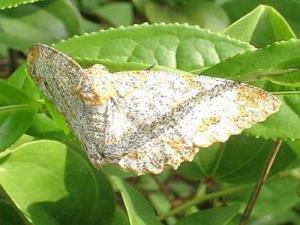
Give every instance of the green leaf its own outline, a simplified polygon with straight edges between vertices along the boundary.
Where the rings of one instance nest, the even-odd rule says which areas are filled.
[[[101,24],[91,21],[87,19],[82,18],[82,27],[83,33],[86,33],[98,31],[98,30],[103,29],[103,26]]]
[[[194,0],[190,0],[183,4],[174,5],[173,7],[149,1],[144,4],[144,8],[145,14],[148,19],[151,23],[158,23],[163,22],[168,23],[172,23],[176,22],[183,23],[193,24],[201,26],[203,28],[208,28],[215,31],[223,31],[229,24],[229,20],[226,14],[222,8],[215,4],[209,1]]]
[[[182,181],[172,181],[174,182],[170,182],[170,187],[169,189],[173,191],[176,196],[180,196],[179,197],[184,199],[189,197],[190,196],[194,193],[194,188],[189,185],[186,183]]]
[[[7,80],[8,83],[16,88],[17,88],[23,91],[29,96],[36,99],[40,96],[40,93],[33,81],[27,72],[26,68],[27,64],[25,63],[20,66],[11,74]]]
[[[89,12],[94,9],[100,5],[102,5],[108,0],[83,0],[85,1],[77,0],[73,0],[77,2],[75,2],[81,10],[85,12]]]
[[[24,221],[22,219],[15,208],[10,204],[9,203],[2,200],[0,200],[0,224],[3,225],[25,225]]]
[[[126,172],[124,171],[119,167],[115,165],[111,164],[102,164],[100,168],[102,172],[106,174],[108,176],[115,176],[124,179],[137,176],[134,173],[130,172]]]
[[[1,0],[0,5],[0,9],[3,9],[16,7],[23,4],[33,3],[41,0]]]
[[[164,71],[175,72],[186,73],[190,75],[191,74],[178,69],[170,68],[165,66],[161,66],[157,65],[144,63],[128,62],[123,62],[113,61],[105,59],[96,59],[88,58],[84,57],[86,58],[74,58],[75,61],[79,63],[82,67],[87,68],[95,64],[101,64],[108,68],[110,72],[128,71],[131,70],[146,70],[151,67],[151,71]]]
[[[225,148],[223,153],[219,162],[219,166],[214,166],[214,171],[212,171],[215,177],[221,180],[229,182],[252,182],[256,181],[265,163],[268,156],[273,149],[275,144],[273,141],[269,141],[261,139],[257,139],[248,137],[240,137],[238,138],[232,138],[230,142],[225,144]],[[270,172],[269,176],[275,175],[288,167],[295,159],[295,154],[291,148],[285,143],[281,147],[279,152],[274,163]],[[199,159],[199,161],[203,162],[203,159]]]
[[[225,225],[230,220],[238,213],[239,207],[238,205],[233,205],[231,206],[210,208],[212,209],[201,210],[197,212],[187,216],[180,220],[175,224],[178,225]]]
[[[23,92],[11,86],[7,82],[0,80],[0,133],[0,151],[4,150],[11,145],[27,130],[31,123],[38,107],[37,103]]]
[[[96,176],[97,182],[99,188],[99,192],[96,200],[94,201],[95,205],[90,220],[89,218],[90,223],[88,224],[103,225],[112,224],[115,214],[115,194],[113,190],[112,184],[110,182],[108,178],[103,172],[98,170],[93,167],[94,175]]]
[[[31,142],[20,146],[0,159],[0,184],[19,209],[23,212],[24,216],[35,225],[44,225],[85,224],[90,225],[95,224],[106,224],[107,220],[102,223],[103,215],[99,213],[105,205],[109,211],[113,211],[112,204],[114,204],[111,198],[112,190],[107,180],[103,179],[99,181],[95,174],[84,160],[64,145],[58,142],[45,140],[41,141]]]
[[[224,33],[230,36],[250,43],[257,47],[263,47],[269,44],[271,44],[277,41],[288,40],[292,38],[297,38],[286,21],[280,14],[280,13],[270,6],[260,5],[252,11],[234,23],[225,30]]]
[[[72,38],[54,45],[57,49],[62,51],[74,58],[84,58],[105,59],[117,62],[132,62],[158,65],[180,69],[187,71],[213,65],[229,57],[247,50],[254,49],[249,44],[236,40],[224,35],[212,33],[206,30],[202,30],[196,26],[173,24],[166,25],[160,24],[152,25],[145,24],[141,25],[137,25],[124,28],[122,27],[114,29],[104,30],[94,33]]]
[[[171,203],[168,200],[164,194],[158,191],[154,191],[156,192],[151,193],[147,196],[149,199],[151,203],[157,212],[158,214],[162,214],[170,210],[172,206],[171,207]],[[173,187],[172,184],[171,187]],[[170,219],[169,217],[168,219]]]
[[[27,134],[28,134],[37,138],[46,139],[58,140],[62,141],[66,139],[66,137],[63,132],[51,118],[44,113],[37,113],[33,119],[31,127],[27,130]]]
[[[271,116],[265,121],[261,123],[256,124],[251,128],[244,131],[246,134],[266,138],[270,138],[275,139],[280,138],[288,140],[289,139],[293,140],[296,139],[300,139],[300,134],[299,130],[300,122],[300,111],[299,106],[300,96],[295,95],[293,96],[286,96],[280,98],[282,104],[279,111],[275,114]]]
[[[218,168],[220,159],[223,157],[224,147],[221,143],[216,143],[207,148],[201,149],[200,148],[199,152],[194,158],[192,162],[183,162],[180,166],[177,172],[186,178],[194,180],[199,180],[206,177],[210,175],[214,175],[214,171]],[[228,143],[230,140],[229,138]]]
[[[296,0],[291,1],[281,0],[229,0],[225,0],[225,3],[223,3],[223,7],[226,11],[232,22],[233,21],[237,20],[240,18],[244,15],[252,10],[259,5],[262,4],[268,5],[274,7],[279,13],[283,15],[283,17],[287,20],[289,24],[296,33],[298,36],[300,33],[300,23],[299,25],[300,15],[299,13],[300,9],[300,1]]]
[[[140,13],[144,14],[144,10],[145,4],[146,3],[152,0],[131,0],[131,1]]]
[[[114,2],[92,9],[91,12],[101,17],[109,22],[114,26],[119,26],[123,25],[124,26],[128,26],[132,24],[133,22],[133,14],[132,5],[128,2]]]
[[[299,158],[300,158],[300,140],[295,140],[297,141],[289,141],[287,142],[290,147],[292,148]]]
[[[119,209],[121,208],[116,208],[114,215],[113,220],[111,225],[130,225],[127,217],[123,210]]]
[[[256,203],[251,215],[254,217],[261,217],[267,215],[277,214],[287,210],[295,205],[300,200],[297,194],[297,189],[299,186],[299,180],[291,177],[278,177],[271,179],[269,179],[262,189],[259,195]],[[229,196],[229,201],[235,203],[241,204],[243,209],[245,207],[248,200],[251,192],[251,187],[242,192],[240,192],[234,195]]]
[[[52,43],[61,39],[77,34],[81,32],[80,15],[76,8],[67,0],[47,0],[32,4],[22,5],[16,8],[8,9],[0,12],[0,41],[12,48],[25,51],[33,44],[38,42],[47,43]]]
[[[237,55],[225,60],[220,63],[205,70],[202,73],[206,75],[211,75],[220,77],[228,79],[237,79],[241,81],[247,82],[262,79],[268,79],[268,76],[277,75],[285,74],[288,70],[288,69],[300,69],[300,40],[292,39],[294,40],[285,41],[273,44],[264,48],[258,49],[254,51],[250,51]],[[294,73],[295,70],[290,71]]]
[[[257,179],[269,154],[272,150],[274,146],[274,142],[265,140],[242,136],[231,137],[225,144],[216,144],[207,149],[201,149],[200,151],[191,163],[194,166],[189,166],[190,163],[183,164],[179,170],[180,173],[186,177],[194,179],[201,179],[205,177],[214,177],[214,178],[224,182],[238,183],[255,182]],[[294,152],[285,142],[281,147],[270,173],[270,177],[285,169],[294,162],[296,154]]]
[[[64,117],[63,116],[56,108],[53,103],[48,101],[49,100],[45,100],[45,105],[51,117],[57,126],[67,135],[70,133],[70,129],[68,127]]]
[[[117,177],[112,177],[112,180],[114,184],[121,193],[126,209],[128,214],[129,220],[131,225],[159,225],[160,223],[148,201],[137,191],[135,189],[119,178]]]
[[[0,105],[2,106],[6,104],[10,104],[27,103],[33,103],[34,101],[34,99],[33,99],[27,95],[22,91],[10,85],[7,81],[3,80],[0,80]]]
[[[273,79],[277,76],[295,76],[300,76],[300,40],[290,40],[284,42],[276,43],[264,48],[234,56],[202,72],[203,74],[215,76],[247,82],[263,79]],[[279,138],[288,139],[300,139],[300,134],[299,130],[300,124],[300,109],[296,103],[300,98],[300,97],[296,95],[294,96],[286,96],[282,98],[282,105],[279,112],[269,117],[265,122],[254,125],[254,126],[245,132],[251,135],[275,139]],[[266,83],[265,89],[269,91],[277,91],[284,90],[280,87],[272,86]]]
[[[164,183],[164,178],[161,177],[166,177],[166,173],[169,173],[170,170],[164,170],[164,174],[152,175],[146,174],[140,177],[137,184],[134,184],[145,193],[147,193],[147,198],[151,203],[158,215],[164,214],[169,211],[172,207],[170,199],[173,194],[179,197],[189,197],[192,192],[190,191],[194,191],[192,187],[180,181],[176,182],[171,179]],[[166,220],[167,223],[174,224],[176,221],[175,217],[168,217]],[[168,199],[165,194],[161,190],[162,186],[163,187],[171,193]],[[181,192],[179,195],[177,191]],[[191,193],[187,193],[188,190]]]
[[[300,215],[292,209],[288,210],[279,212],[281,213],[273,214],[269,214],[252,219],[253,223],[259,224],[262,225],[268,225],[281,224],[285,224],[300,225]],[[232,224],[235,225],[237,224]]]
[[[31,136],[26,134],[23,134],[15,143],[14,141],[14,145],[13,143],[8,150],[1,153],[0,154],[5,154],[12,149],[17,148],[15,147],[19,147],[19,146],[32,141],[35,141],[34,137]]]
[[[296,87],[300,87],[300,72],[298,69],[294,69],[296,70],[286,73],[285,73],[278,75],[274,75],[268,76],[268,80],[269,80],[274,83],[277,84],[285,86]]]
[[[3,43],[1,41],[0,46],[0,56],[1,58],[5,58],[9,57],[9,50],[7,46]]]

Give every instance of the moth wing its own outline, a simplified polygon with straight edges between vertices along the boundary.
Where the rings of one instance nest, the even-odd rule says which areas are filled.
[[[139,174],[148,172],[155,173],[161,172],[165,166],[170,166],[176,168],[185,160],[191,160],[198,151],[198,147],[207,147],[216,142],[225,142],[232,135],[241,133],[245,129],[256,123],[264,120],[279,109],[280,102],[270,94],[260,89],[236,82],[227,80],[203,76],[196,76],[192,77],[174,73],[149,71],[137,72],[140,77],[143,73],[144,80],[139,88],[116,99],[116,104],[136,125],[137,130],[131,130],[117,142],[106,145],[106,150],[110,152],[121,147],[127,151],[118,161],[119,166],[127,170],[132,170]]]
[[[257,88],[231,81],[203,76],[189,76],[177,73],[150,71],[130,71],[111,74],[98,65],[83,70],[77,63],[65,55],[46,45],[35,45],[30,51],[28,57],[28,70],[45,96],[54,102],[60,112],[64,114],[67,122],[85,148],[94,164],[98,165],[105,161],[115,163],[127,170],[133,170],[139,175],[147,172],[158,173],[166,166],[178,167],[182,161],[191,160],[198,151],[198,147],[206,147],[215,142],[225,142],[230,135],[237,134],[256,123],[264,120],[268,116],[278,110],[280,104],[278,100],[271,95]]]
[[[68,112],[72,113],[72,104],[78,105],[78,99],[74,95],[73,89],[77,87],[80,80],[84,75],[84,73],[82,69],[77,63],[67,56],[49,46],[41,44],[35,44],[29,51],[27,61],[28,65],[27,69],[29,73],[34,80],[37,84],[39,88],[42,92],[49,100],[53,100],[57,107],[64,113]]]
[[[74,61],[66,55],[49,46],[41,44],[34,44],[29,52],[27,61],[28,65],[27,70],[43,94],[48,99],[53,102],[56,107],[64,116],[69,126],[72,130],[83,146],[88,152],[90,158],[95,162],[99,163],[103,160],[101,155],[98,150],[101,146],[99,145],[103,142],[104,118],[106,105],[97,105],[89,104],[82,98],[82,94],[78,93],[79,89],[83,89],[80,86],[83,80],[88,81],[90,77],[85,70],[81,68],[79,64]]]
[[[175,106],[195,96],[198,92],[197,88],[191,88],[187,81],[183,76],[172,73],[149,71],[130,71],[126,72],[120,72],[111,74],[112,80],[112,85],[115,91],[114,95],[108,102],[105,133],[105,145],[103,153],[107,161],[118,164],[121,159],[126,155],[136,155],[136,150],[147,142],[156,137],[152,130],[158,125],[165,126],[170,118],[169,114]],[[127,169],[135,170],[134,168]]]

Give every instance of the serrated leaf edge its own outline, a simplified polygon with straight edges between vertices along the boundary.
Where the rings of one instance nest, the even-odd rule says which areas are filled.
[[[114,31],[127,30],[143,28],[163,26],[168,27],[183,27],[197,30],[205,32],[209,35],[214,35],[220,38],[222,38],[230,42],[238,44],[247,46],[251,50],[255,50],[256,48],[250,44],[246,42],[231,37],[222,33],[218,32],[212,32],[212,31],[208,29],[204,29],[197,25],[190,25],[187,23],[156,23],[150,24],[146,22],[147,23],[138,24],[134,24],[130,26],[125,26],[113,27],[106,29],[100,29],[99,31],[95,31],[90,33],[84,33],[80,35],[76,35],[70,38],[60,40],[60,41],[52,45],[54,46],[61,43],[81,38],[84,36],[91,36],[96,35],[100,33],[104,33]]]
[[[13,5],[5,6],[0,7],[0,10],[7,9],[15,8],[15,7],[26,4],[34,3],[39,1],[43,1],[41,0],[27,0],[29,1],[25,1],[14,4]]]
[[[291,38],[293,39],[278,41],[273,43],[266,46],[267,47],[261,48],[257,48],[252,50],[252,49],[247,51],[241,52],[227,58],[226,59],[226,60],[220,62],[202,71],[201,74],[196,74],[199,75],[206,75],[205,72],[210,70],[213,67],[217,66],[233,59],[237,57],[244,56],[242,55],[252,54],[256,52],[258,52],[269,49],[275,46],[281,46],[286,45],[290,43],[299,43],[300,45],[300,39],[295,38]],[[225,79],[230,79],[233,77],[231,76],[227,78]],[[238,75],[237,77],[239,77]]]

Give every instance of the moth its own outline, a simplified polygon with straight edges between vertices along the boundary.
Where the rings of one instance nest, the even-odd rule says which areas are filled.
[[[172,167],[176,169],[183,161],[191,161],[200,148],[207,147],[216,142],[224,142],[232,135],[238,134],[255,123],[263,121],[270,115],[279,110],[280,101],[270,94],[260,89],[238,82],[200,75],[196,76],[173,72],[144,70],[138,71],[127,71],[111,73],[102,65],[96,64],[88,68],[83,68],[76,62],[66,55],[46,45],[36,44],[30,50],[28,56],[28,71],[45,97],[51,101],[64,116],[68,125],[85,149],[92,163],[96,166],[106,163],[111,163],[119,166],[123,169],[133,171],[139,175],[147,173],[159,173],[166,167]]]

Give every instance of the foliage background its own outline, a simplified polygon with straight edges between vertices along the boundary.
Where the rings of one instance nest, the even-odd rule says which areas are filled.
[[[237,224],[250,193],[266,158],[278,138],[284,139],[284,143],[272,169],[271,175],[262,191],[251,217],[250,225],[300,225],[300,172],[299,168],[300,146],[300,95],[281,96],[283,104],[280,112],[223,144],[215,144],[207,149],[202,149],[192,162],[184,163],[177,171],[167,170],[158,175],[135,176],[108,165],[97,170],[92,167],[60,115],[50,103],[42,98],[25,70],[26,52],[34,42],[55,43],[56,48],[68,54],[84,66],[99,62],[113,71],[136,69],[144,69],[155,64],[154,69],[180,70],[248,82],[272,92],[287,91],[297,91],[300,86],[300,42],[297,38],[300,34],[300,0],[294,0],[142,0],[122,1],[88,0],[1,0],[0,5],[0,69],[1,73],[0,90],[0,224],[10,225],[23,224],[54,225],[70,224],[155,225],[162,224],[175,225],[206,225]],[[163,24],[122,27],[145,22],[153,23],[173,23],[168,25]],[[98,31],[113,27],[120,28]],[[199,26],[182,25],[182,23]],[[212,30],[203,30],[198,27]]]

